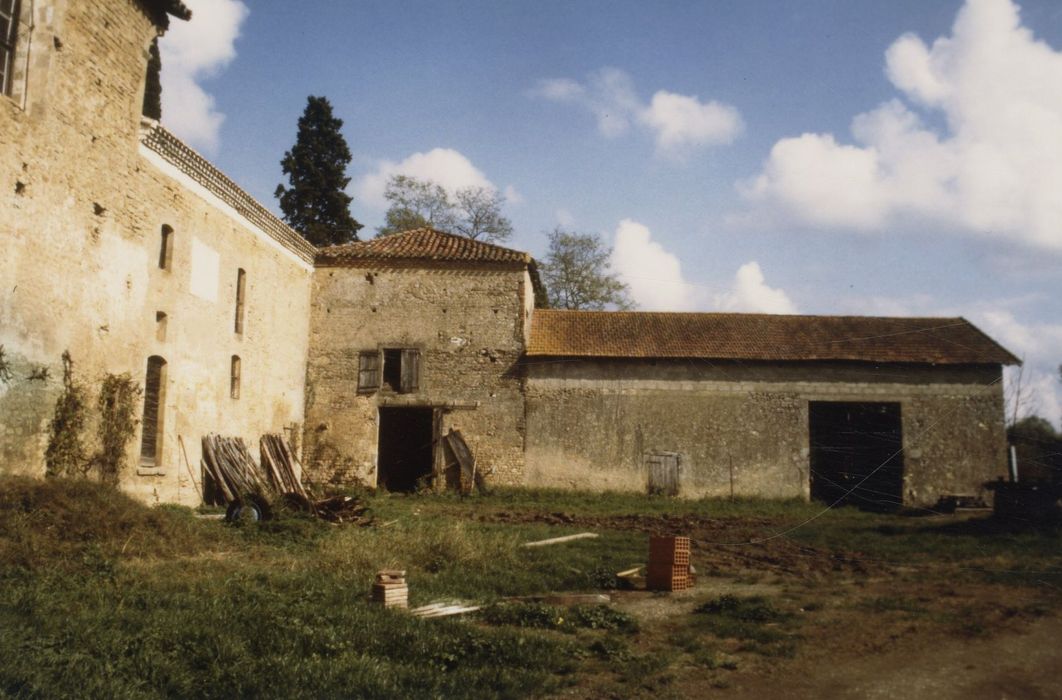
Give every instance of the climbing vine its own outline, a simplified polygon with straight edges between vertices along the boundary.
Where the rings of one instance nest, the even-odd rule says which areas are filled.
[[[9,385],[13,377],[10,364],[7,359],[4,346],[0,344],[0,384]]]
[[[97,469],[102,483],[117,486],[125,461],[127,445],[135,434],[138,421],[135,417],[141,389],[127,372],[119,375],[107,374],[103,380],[97,402],[97,406],[100,416],[99,432],[100,448],[91,462]]]
[[[84,450],[81,440],[81,434],[86,421],[86,404],[84,388],[75,383],[73,376],[73,363],[69,351],[64,351],[62,356],[63,370],[63,389],[56,403],[54,414],[51,423],[49,440],[45,454],[46,464],[46,475],[50,477],[70,477],[82,475],[84,462]]]

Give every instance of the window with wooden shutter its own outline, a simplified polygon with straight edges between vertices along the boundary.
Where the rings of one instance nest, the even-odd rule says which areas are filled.
[[[142,426],[141,464],[145,466],[159,466],[160,458],[162,439],[163,411],[166,361],[158,356],[153,356],[148,359],[145,377],[144,402]]]
[[[364,393],[372,392],[380,389],[380,352],[375,350],[373,351],[364,351],[359,354],[358,391]]]
[[[410,393],[419,390],[419,376],[420,354],[419,350],[413,349],[403,349],[401,355],[401,375],[399,393]]]
[[[162,225],[160,235],[160,243],[158,263],[159,269],[170,270],[172,265],[173,245],[173,238],[174,232],[173,228],[168,225]]]

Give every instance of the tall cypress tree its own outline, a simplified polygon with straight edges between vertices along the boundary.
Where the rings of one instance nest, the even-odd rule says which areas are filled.
[[[283,173],[289,177],[290,188],[280,184],[275,192],[286,222],[314,245],[319,246],[339,244],[358,240],[357,231],[363,227],[350,215],[349,206],[352,198],[343,191],[351,179],[344,174],[351,159],[350,149],[340,131],[343,121],[333,116],[332,106],[325,97],[309,96],[306,108],[298,123],[298,131],[295,144],[285,155],[281,162]]]
[[[150,47],[142,112],[143,115],[155,120],[161,120],[161,114],[162,110],[161,99],[162,90],[160,78],[161,68],[161,58],[158,43],[158,36],[152,42]]]

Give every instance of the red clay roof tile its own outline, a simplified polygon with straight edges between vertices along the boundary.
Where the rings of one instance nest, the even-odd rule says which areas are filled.
[[[318,249],[316,261],[317,266],[356,266],[364,262],[391,261],[431,261],[485,263],[526,266],[533,262],[529,254],[511,249],[428,228],[422,228],[388,236]]]
[[[730,360],[790,361],[826,360],[944,364],[1019,364],[1018,359],[964,318],[901,318],[845,316],[817,316],[717,313],[600,312],[538,309],[533,313],[531,334],[526,353],[530,356],[641,358],[692,358]]]

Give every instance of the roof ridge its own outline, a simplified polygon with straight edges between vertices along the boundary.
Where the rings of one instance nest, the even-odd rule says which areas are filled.
[[[314,261],[316,248],[304,238],[249,194],[210,161],[154,120],[144,118],[141,123],[143,128],[140,139],[142,145],[160,157],[231,207],[245,219],[281,245],[307,262]]]
[[[715,316],[722,317],[727,316],[807,319],[865,319],[898,320],[953,321],[970,322],[962,316],[889,316],[846,314],[796,314],[753,312],[707,311],[671,311],[625,310],[569,309],[549,308],[551,309],[537,309],[536,313],[543,312],[565,314],[587,314],[647,316],[660,315],[693,317],[698,316]]]

